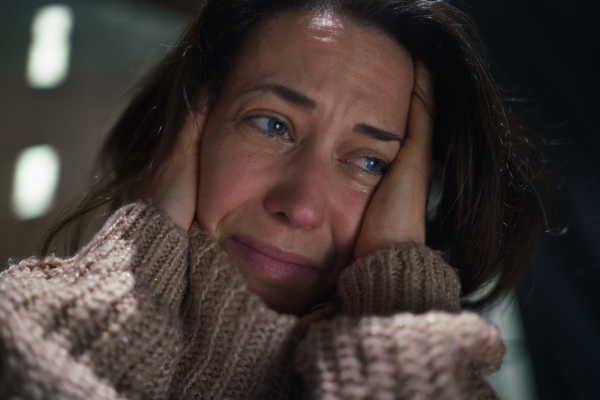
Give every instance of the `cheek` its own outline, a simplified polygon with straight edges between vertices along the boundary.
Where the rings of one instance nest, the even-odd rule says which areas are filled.
[[[211,148],[215,151],[201,151],[199,182],[199,188],[196,212],[196,220],[212,235],[217,236],[219,223],[230,213],[240,209],[252,199],[260,198],[260,194],[264,191],[265,181],[269,178],[265,172],[264,166],[251,155],[233,146],[216,146]]]

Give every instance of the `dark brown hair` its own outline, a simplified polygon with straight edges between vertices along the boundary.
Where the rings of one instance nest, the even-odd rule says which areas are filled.
[[[126,201],[129,195],[161,162],[170,149],[183,122],[186,110],[206,99],[210,108],[218,97],[220,90],[246,39],[262,20],[278,12],[297,10],[307,12],[331,12],[365,26],[374,26],[394,39],[417,61],[421,61],[430,67],[434,77],[437,112],[433,149],[436,169],[435,185],[442,200],[428,221],[427,242],[431,247],[444,251],[450,264],[458,270],[464,296],[470,294],[492,279],[496,285],[485,297],[470,305],[482,305],[490,302],[512,287],[530,262],[533,248],[544,221],[543,199],[548,187],[542,149],[536,136],[521,125],[504,101],[502,94],[490,76],[483,47],[470,19],[445,1],[425,0],[209,0],[177,45],[142,83],[136,96],[113,128],[103,147],[98,163],[99,179],[76,209],[56,224],[48,234],[42,251],[44,255],[57,234],[74,223],[76,230],[82,228],[85,215],[104,206],[114,210]],[[71,244],[71,252],[80,244],[77,232]]]

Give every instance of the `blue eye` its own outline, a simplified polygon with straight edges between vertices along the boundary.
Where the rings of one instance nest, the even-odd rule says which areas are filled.
[[[365,158],[364,165],[364,169],[373,174],[382,174],[386,171],[386,166],[384,162],[378,159],[374,158]]]
[[[272,117],[251,117],[247,119],[249,123],[261,131],[267,134],[277,136],[284,136],[289,130],[287,126],[284,122],[279,119]]]
[[[381,158],[370,156],[360,156],[347,160],[352,164],[358,169],[359,173],[371,175],[377,177],[381,177],[386,174],[389,168],[389,164]]]
[[[275,135],[281,136],[285,134],[288,130],[287,126],[281,121],[277,119],[273,118],[260,118],[267,120],[267,131]]]

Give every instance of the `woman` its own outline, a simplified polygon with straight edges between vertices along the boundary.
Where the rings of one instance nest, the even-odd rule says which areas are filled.
[[[9,398],[433,398],[494,398],[482,375],[497,369],[504,351],[498,331],[472,313],[460,313],[460,299],[494,277],[497,284],[483,302],[493,300],[511,286],[528,260],[541,220],[539,194],[543,185],[533,138],[511,121],[465,27],[465,18],[448,4],[437,1],[228,1],[208,1],[178,46],[153,73],[114,128],[103,150],[103,177],[78,210],[57,229],[108,203],[116,210],[91,242],[69,259],[48,258],[25,260],[2,275],[0,309],[3,371],[1,391]],[[441,254],[425,246],[426,233],[429,246],[444,251],[452,269]]]

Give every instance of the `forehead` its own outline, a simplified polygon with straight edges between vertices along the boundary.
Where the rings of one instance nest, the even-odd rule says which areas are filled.
[[[305,14],[297,12],[289,12],[275,15],[262,23],[245,45],[239,60],[228,80],[228,84],[243,87],[266,81],[275,81],[300,89],[308,95],[316,95],[326,92],[336,93],[337,96],[347,94],[366,101],[375,98],[386,101],[402,97],[411,92],[413,83],[413,62],[407,52],[392,39],[376,28],[360,26],[352,21],[329,13],[313,14]]]

